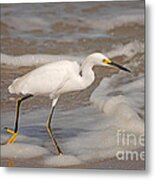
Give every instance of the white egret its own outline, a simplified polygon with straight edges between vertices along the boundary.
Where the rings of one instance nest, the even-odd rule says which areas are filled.
[[[74,91],[78,91],[86,88],[92,84],[95,78],[94,73],[92,69],[95,65],[101,66],[105,66],[116,67],[122,70],[130,72],[128,69],[111,61],[107,57],[100,53],[94,53],[85,58],[81,66],[77,62],[67,61],[60,61],[46,64],[30,72],[25,75],[14,80],[12,84],[11,84],[8,89],[11,94],[23,95],[22,97],[17,99],[16,104],[16,111],[15,126],[13,131],[8,128],[5,130],[13,135],[10,138],[5,144],[9,144],[15,142],[19,129],[18,125],[19,123],[19,112],[21,103],[25,100],[31,97],[36,96],[49,96],[52,101],[52,105],[51,109],[46,125],[47,130],[57,150],[58,154],[62,154],[62,151],[59,146],[53,135],[51,125],[52,116],[54,111],[55,107],[60,95],[69,92]]]

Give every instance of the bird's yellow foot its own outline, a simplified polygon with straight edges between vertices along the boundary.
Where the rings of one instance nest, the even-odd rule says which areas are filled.
[[[16,138],[18,134],[18,132],[14,132],[14,131],[7,128],[6,127],[6,131],[11,134],[12,134],[12,135],[6,143],[6,144],[10,144],[15,142],[16,140]]]

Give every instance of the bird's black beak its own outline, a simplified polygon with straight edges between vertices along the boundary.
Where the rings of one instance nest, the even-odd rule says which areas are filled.
[[[116,67],[120,69],[131,73],[131,71],[125,67],[116,63],[109,59],[104,59],[103,62],[104,64],[108,64],[112,66]]]
[[[120,69],[131,73],[131,71],[125,67],[116,63],[112,61],[110,62],[112,63],[108,63],[111,65],[116,67]]]

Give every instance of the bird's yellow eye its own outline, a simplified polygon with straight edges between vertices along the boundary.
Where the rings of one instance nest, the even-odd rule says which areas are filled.
[[[112,63],[112,61],[108,59],[105,59],[104,58],[103,63],[108,64]]]

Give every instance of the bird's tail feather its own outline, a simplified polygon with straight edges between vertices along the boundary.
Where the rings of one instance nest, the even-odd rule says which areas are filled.
[[[17,92],[16,88],[17,90],[16,86],[18,79],[15,79],[13,82],[8,88],[9,93],[14,94],[16,93],[17,94],[19,93]]]
[[[9,93],[13,94],[14,93],[14,89],[11,84],[8,88]]]

